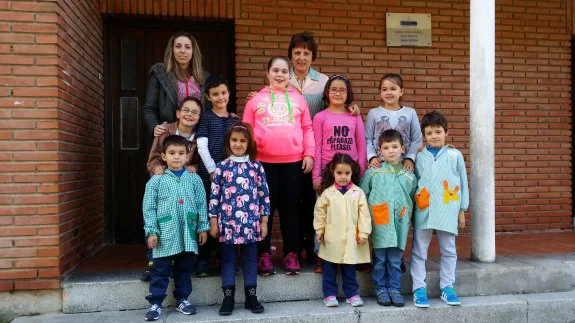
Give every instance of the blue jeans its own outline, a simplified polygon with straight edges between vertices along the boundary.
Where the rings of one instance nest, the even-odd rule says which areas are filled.
[[[151,268],[151,279],[149,287],[149,295],[145,298],[152,304],[157,304],[161,305],[166,296],[166,291],[169,284],[169,278],[174,270],[174,280],[175,286],[174,293],[174,297],[177,301],[188,298],[192,291],[191,275],[195,257],[194,253],[188,252],[181,253],[166,257],[154,258],[154,262]]]
[[[221,243],[221,266],[222,288],[226,288],[235,287],[236,258],[238,245]],[[245,287],[253,287],[257,286],[257,243],[250,243],[248,244],[243,244],[239,245],[241,256],[242,257],[244,284]]]
[[[356,279],[356,274],[354,265],[350,264],[337,264],[326,261],[324,261],[322,280],[323,292],[324,298],[330,296],[337,296],[338,292],[338,288],[336,279],[338,266],[341,270],[343,290],[346,298],[350,298],[358,294],[359,285]]]
[[[401,267],[403,252],[402,250],[396,247],[390,248],[381,248],[373,249],[373,265],[372,278],[376,293],[378,295],[382,293],[399,293],[401,290]]]

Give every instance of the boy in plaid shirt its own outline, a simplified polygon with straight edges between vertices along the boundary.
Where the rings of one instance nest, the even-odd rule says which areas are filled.
[[[177,302],[176,310],[187,315],[195,314],[196,310],[188,300],[192,287],[190,275],[192,270],[195,256],[198,252],[198,246],[205,243],[209,226],[205,193],[200,177],[195,173],[187,172],[184,167],[190,154],[188,141],[183,137],[176,135],[171,135],[164,140],[164,151],[161,155],[162,159],[167,165],[164,175],[154,175],[147,183],[143,202],[144,228],[149,248],[153,249],[154,262],[151,269],[151,279],[147,299],[151,305],[145,316],[146,321],[158,320],[162,310],[162,303],[165,298],[170,276],[173,268],[175,285],[174,296]]]

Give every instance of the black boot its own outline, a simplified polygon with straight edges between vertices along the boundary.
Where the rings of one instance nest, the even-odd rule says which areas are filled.
[[[244,286],[245,294],[245,307],[246,309],[250,309],[252,313],[262,313],[264,312],[264,308],[259,302],[257,298],[256,287],[254,286],[246,286],[245,288]]]
[[[224,298],[220,309],[219,310],[219,314],[222,315],[231,315],[234,309],[235,299],[235,287],[230,287],[226,288],[222,288],[224,294]]]

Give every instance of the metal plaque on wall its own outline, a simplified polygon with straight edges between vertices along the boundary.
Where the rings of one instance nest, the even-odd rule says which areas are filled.
[[[432,43],[431,36],[431,14],[401,13],[386,13],[387,46],[392,47],[431,47]]]

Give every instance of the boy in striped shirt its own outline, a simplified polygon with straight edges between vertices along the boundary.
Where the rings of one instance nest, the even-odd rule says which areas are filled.
[[[414,198],[416,202],[414,218],[414,234],[411,258],[411,274],[413,282],[414,302],[415,307],[429,307],[426,290],[426,272],[425,263],[427,259],[427,252],[434,230],[438,240],[441,254],[440,271],[440,277],[441,299],[449,305],[457,305],[461,304],[453,287],[455,282],[455,273],[457,258],[455,240],[458,230],[465,228],[465,219],[464,212],[469,206],[469,193],[465,163],[461,152],[452,146],[445,144],[448,128],[447,119],[439,111],[433,111],[423,116],[421,128],[427,144],[419,151],[416,158],[415,173],[418,180],[418,187]]]

